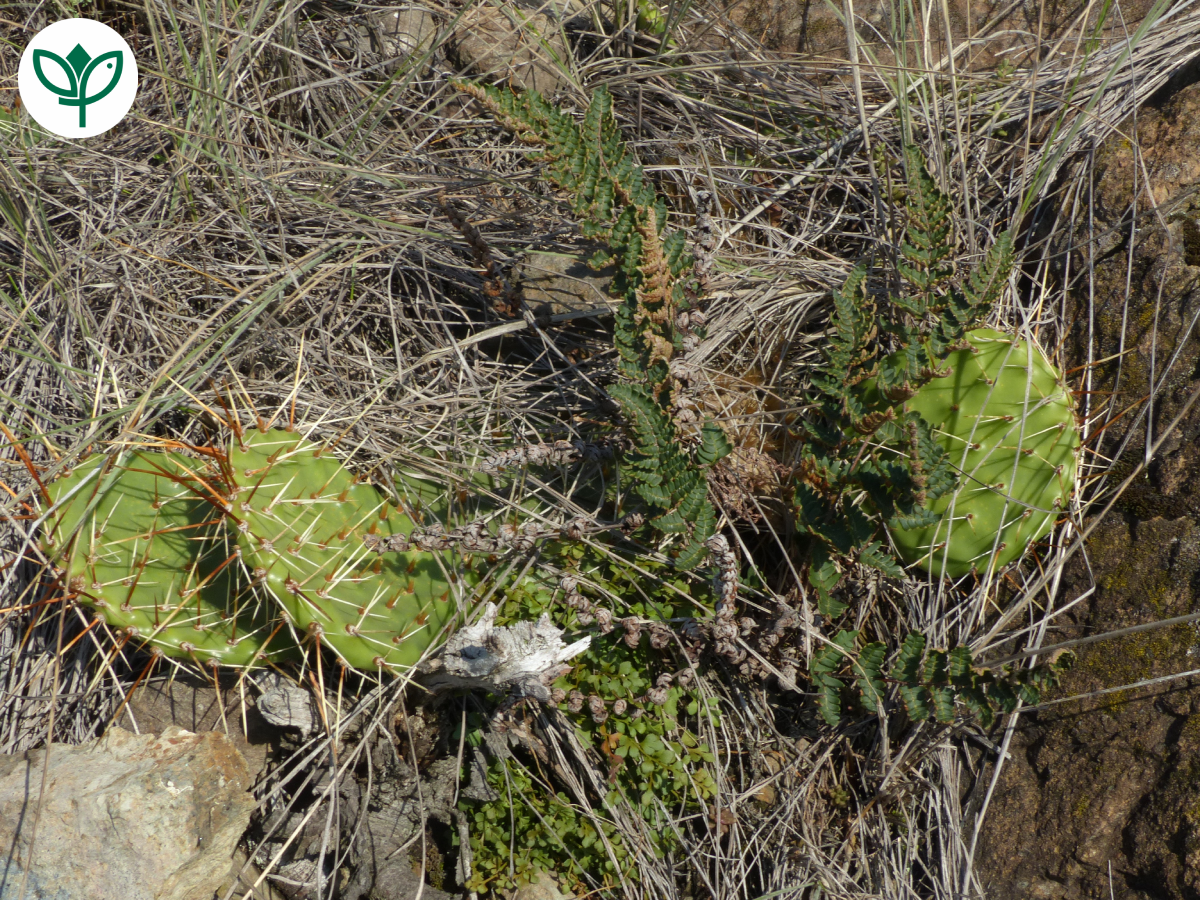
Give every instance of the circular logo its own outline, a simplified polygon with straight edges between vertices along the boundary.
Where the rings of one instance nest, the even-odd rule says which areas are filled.
[[[49,131],[66,138],[86,138],[106,132],[123,119],[131,107],[138,88],[138,71],[132,52],[124,39],[110,27],[94,20],[76,18],[54,22],[34,36],[23,53],[18,70],[18,87],[21,101],[35,120]]]

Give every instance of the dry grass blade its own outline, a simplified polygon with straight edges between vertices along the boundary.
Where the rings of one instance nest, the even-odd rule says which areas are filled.
[[[592,437],[614,418],[604,389],[615,377],[609,321],[588,310],[542,315],[507,287],[517,261],[538,251],[591,256],[562,197],[547,188],[530,153],[449,86],[462,69],[463,26],[484,4],[419,4],[432,28],[405,45],[365,5],[147,1],[85,8],[121,30],[137,55],[143,82],[130,119],[89,142],[58,141],[24,118],[0,120],[0,421],[13,433],[0,446],[0,753],[97,737],[124,706],[146,667],[105,625],[74,604],[38,545],[41,486],[88,454],[164,438],[205,446],[223,403],[337,436],[356,471],[392,486],[397,470],[439,480],[461,518],[597,514],[579,472],[534,473],[504,486],[480,481],[479,464],[502,448]],[[1066,344],[1059,248],[1086,202],[1063,174],[1200,54],[1200,10],[1163,4],[1124,34],[1093,5],[1039,46],[1000,27],[1016,6],[967,36],[942,4],[896,2],[869,28],[850,2],[852,58],[799,58],[767,50],[715,4],[673,4],[665,34],[638,37],[636,4],[594,2],[561,16],[547,6],[514,27],[535,77],[552,79],[560,106],[580,114],[592,90],[608,86],[623,135],[668,201],[673,221],[699,237],[708,197],[716,198],[705,339],[689,357],[696,392],[749,460],[729,478],[725,512],[746,568],[745,612],[761,617],[785,600],[805,619],[796,632],[794,676],[828,637],[800,585],[795,539],[763,485],[790,476],[791,428],[811,403],[809,379],[827,327],[827,298],[861,258],[885,268],[894,257],[905,140],[918,143],[956,205],[960,269],[967,270],[1015,216],[1027,231],[1021,270],[993,317],[1058,349]],[[562,791],[580,820],[628,849],[633,867],[580,881],[589,890],[631,897],[885,897],[983,896],[971,857],[995,770],[968,768],[1001,749],[969,719],[948,727],[867,716],[835,730],[821,724],[805,691],[712,664],[695,689],[722,710],[698,735],[713,752],[714,795],[655,810],[671,821],[672,852],[631,800],[605,807],[612,762],[554,710],[517,716],[529,736],[511,763],[530,784]],[[311,877],[328,898],[365,822],[346,815],[348,781],[419,768],[405,684],[344,680],[322,671],[323,725],[261,782],[260,879]],[[1114,497],[1085,495],[1046,553],[1002,583],[895,582],[858,570],[843,585],[856,628],[896,649],[898,635],[921,629],[934,647],[968,643],[996,657],[1029,654],[1073,598],[1058,598],[1064,565],[1086,536],[1085,518]],[[0,90],[15,79],[15,48],[52,19],[45,7],[18,3],[1,21]],[[466,720],[493,712],[474,698],[444,714],[463,724],[441,757],[470,768]],[[450,833],[470,847],[466,818],[419,824],[412,847]],[[317,867],[280,874],[299,845],[312,845]],[[672,583],[647,551],[646,585]],[[1093,412],[1092,429],[1117,417],[1115,402]],[[510,575],[534,564],[532,558],[499,563]],[[1163,359],[1156,392],[1178,360]],[[1103,449],[1120,460],[1127,443]]]

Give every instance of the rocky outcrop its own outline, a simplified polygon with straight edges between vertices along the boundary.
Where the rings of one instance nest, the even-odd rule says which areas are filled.
[[[8,851],[0,877],[0,899],[17,900],[24,886],[27,900],[86,898],[93,900],[208,900],[230,874],[234,849],[247,827],[255,801],[249,792],[251,777],[245,760],[224,733],[195,734],[170,726],[159,736],[135,735],[114,726],[103,738],[82,746],[55,745],[21,755],[0,758],[0,845]]]
[[[1200,91],[1194,84],[1157,107],[1146,107],[1098,152],[1094,167],[1094,242],[1081,230],[1072,235],[1069,260],[1072,272],[1094,273],[1074,286],[1069,309],[1071,366],[1095,360],[1091,391],[1113,393],[1108,415],[1114,419],[1093,447],[1116,461],[1109,478],[1110,490],[1131,473],[1149,443],[1168,435],[1147,472],[1135,480],[1064,573],[1059,606],[1096,590],[1055,622],[1064,628],[1053,641],[1189,614],[1200,605],[1200,403],[1185,412],[1176,431],[1167,433],[1200,382]],[[1022,717],[987,817],[978,864],[989,899],[1183,900],[1200,896],[1200,685],[1190,679],[1076,701]],[[1187,624],[1081,647],[1077,668],[1064,682],[1062,695],[1086,693],[1199,668],[1197,629]],[[1125,135],[1136,134],[1142,151],[1139,159]],[[1094,393],[1092,404],[1109,402],[1109,394]]]

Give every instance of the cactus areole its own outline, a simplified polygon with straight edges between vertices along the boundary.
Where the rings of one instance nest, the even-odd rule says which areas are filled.
[[[1065,509],[1075,485],[1080,441],[1071,399],[1061,376],[1037,345],[982,327],[966,334],[972,349],[956,351],[946,361],[947,375],[931,380],[906,401],[904,408],[918,412],[930,425],[958,474],[958,487],[931,502],[928,508],[940,518],[932,525],[913,529],[890,528],[892,539],[901,557],[934,574],[955,577],[1001,567],[1019,558],[1030,543],[1044,537]]]
[[[197,491],[198,461],[175,453],[139,452],[127,454],[115,463],[103,456],[93,455],[47,489],[58,508],[47,520],[42,539],[43,551],[61,561],[66,586],[73,596],[97,611],[113,629],[137,646],[170,656],[230,666],[250,666],[287,655],[295,649],[288,634],[275,627],[273,614],[235,579],[233,542],[224,539],[221,519]]]
[[[43,550],[59,564],[68,591],[93,609],[126,640],[153,653],[217,665],[254,666],[297,656],[303,646],[321,645],[348,666],[365,671],[401,671],[414,665],[444,633],[459,609],[453,591],[452,558],[447,554],[414,551],[379,557],[364,546],[363,535],[389,537],[411,531],[417,511],[397,509],[372,485],[355,477],[329,449],[285,430],[233,434],[227,451],[214,448],[196,457],[150,450],[87,458],[70,474],[47,487],[51,505],[42,539]]]
[[[250,432],[228,457],[239,495],[232,512],[243,558],[298,629],[316,637],[348,665],[363,670],[414,666],[458,610],[449,581],[449,555],[414,551],[379,557],[366,549],[362,537],[369,533],[385,537],[410,532],[415,524],[407,514],[390,506],[372,485],[358,481],[327,449],[290,432],[274,430],[263,433]]]

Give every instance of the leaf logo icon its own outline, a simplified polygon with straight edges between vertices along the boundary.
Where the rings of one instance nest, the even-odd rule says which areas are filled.
[[[32,63],[36,76],[42,85],[59,96],[59,105],[79,107],[79,128],[86,128],[86,107],[108,96],[120,81],[124,64],[122,51],[116,50],[92,58],[81,44],[77,44],[65,59],[50,51],[39,49],[33,50]],[[44,68],[47,62],[55,63],[66,77],[68,84],[64,87],[54,83],[47,75]],[[88,95],[87,90],[89,82],[97,71],[108,76],[107,84],[96,93]]]

